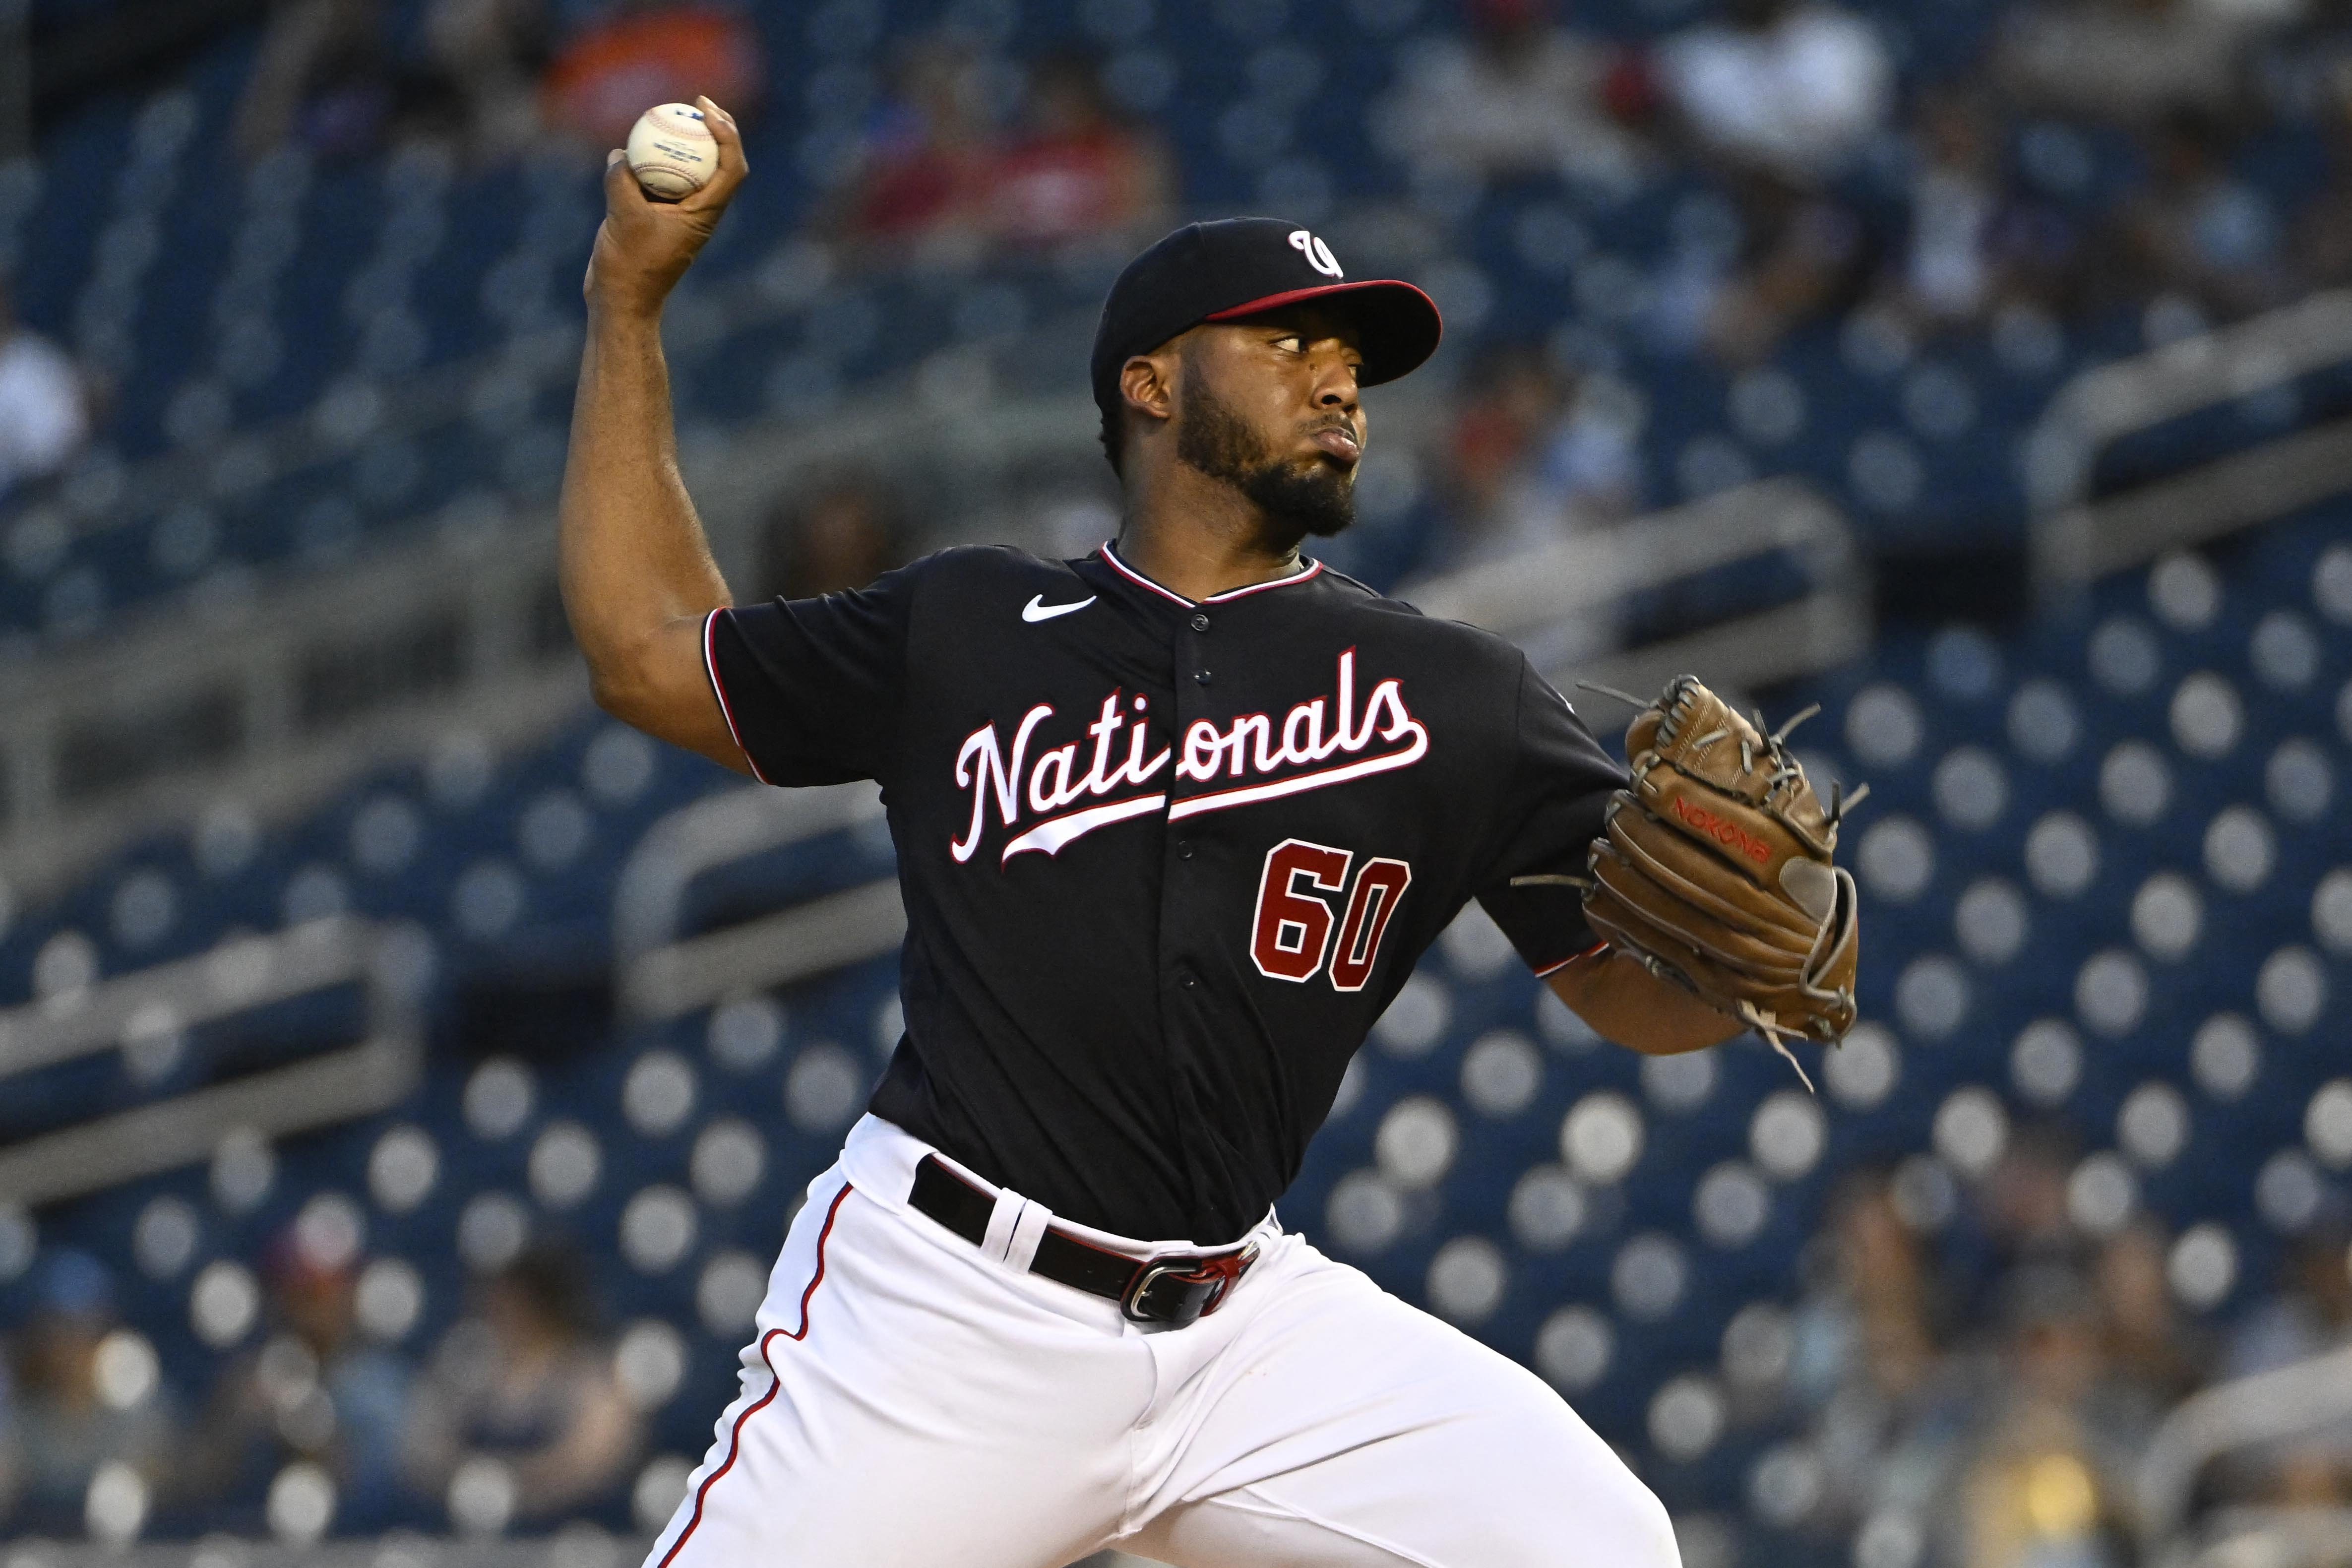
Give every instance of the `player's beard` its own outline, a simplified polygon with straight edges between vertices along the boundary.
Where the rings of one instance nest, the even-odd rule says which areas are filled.
[[[1232,484],[1277,524],[1305,536],[1328,537],[1340,533],[1354,522],[1353,471],[1318,459],[1290,461],[1269,450],[1234,407],[1198,382],[1185,388],[1177,433],[1177,458],[1209,477]]]

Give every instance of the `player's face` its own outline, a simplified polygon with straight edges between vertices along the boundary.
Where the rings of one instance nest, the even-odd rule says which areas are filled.
[[[1334,535],[1354,521],[1353,483],[1367,433],[1357,389],[1361,360],[1354,328],[1329,310],[1310,305],[1242,321],[1197,328],[1186,342],[1177,416],[1177,457],[1190,467],[1235,485],[1276,521],[1302,534]]]

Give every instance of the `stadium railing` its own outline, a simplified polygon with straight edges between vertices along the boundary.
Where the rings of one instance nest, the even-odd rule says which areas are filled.
[[[2300,509],[2352,488],[2352,417],[2300,423],[2294,388],[2306,378],[2352,363],[2352,289],[2319,293],[2235,325],[2190,336],[2146,353],[2081,372],[2055,395],[2024,446],[2037,589],[2047,595]],[[2134,436],[2167,430],[2210,411],[2284,393],[2286,430],[2162,473],[2150,481],[2100,493],[2101,458]]]
[[[1784,478],[1761,480],[1425,584],[1411,595],[1424,614],[1471,622],[1521,642],[1549,679],[1565,690],[1582,679],[1646,693],[1685,669],[1733,691],[1754,689],[1843,663],[1866,650],[1872,633],[1869,588],[1850,527],[1842,512],[1801,480]],[[1610,618],[1649,596],[1698,584],[1710,587],[1699,601],[1674,595],[1674,615],[1651,623],[1662,635],[1644,637],[1638,621],[1616,647],[1548,644],[1557,630]],[[1774,590],[1759,586],[1771,576],[1770,564],[1789,569]]]
[[[267,936],[236,935],[205,952],[0,1013],[0,1083],[16,1080],[8,1098],[16,1100],[28,1076],[146,1042],[164,1042],[171,1058],[214,1055],[192,1033],[340,987],[360,988],[360,1040],[336,1045],[332,1030],[293,1030],[298,1051],[236,1076],[215,1076],[199,1060],[194,1086],[123,1109],[57,1121],[0,1147],[0,1203],[31,1207],[211,1158],[233,1132],[271,1139],[378,1111],[400,1101],[418,1080],[424,1052],[415,1003],[431,960],[422,933],[348,916],[330,916]]]
[[[2254,1563],[2263,1568],[2333,1568],[2352,1555],[2352,1509],[2335,1507],[2304,1508],[2227,1508],[2215,1510],[2202,1529],[2144,1560],[2152,1568],[2242,1568]]]
[[[466,728],[499,748],[529,744],[579,714],[588,685],[571,647],[556,584],[554,518],[545,510],[520,517],[494,510],[453,512],[425,537],[344,570],[282,580],[235,613],[149,618],[100,647],[64,650],[0,667],[0,871],[23,897],[52,892],[134,836],[183,825],[211,800],[236,797],[268,821],[312,807],[364,769],[425,752],[434,736]],[[1057,461],[1094,463],[1092,410],[1059,398],[1011,398],[962,409],[951,421],[921,397],[887,387],[823,420],[769,420],[687,454],[689,477],[717,556],[738,584],[753,580],[759,531],[774,501],[796,483],[847,470],[902,471],[905,450],[920,447],[929,467],[963,466],[977,477],[956,496],[963,509],[1018,523],[1004,498]],[[970,537],[953,514],[939,520],[947,537]]]
[[[668,1018],[735,995],[772,988],[879,955],[898,945],[906,927],[896,876],[879,878],[709,933],[679,937],[687,889],[698,876],[726,864],[881,818],[880,791],[869,783],[788,791],[756,785],[719,795],[680,808],[648,829],[622,871],[615,898],[614,950],[621,967],[620,1000],[632,1016],[650,1019]]]
[[[2352,1347],[2343,1347],[2305,1360],[2218,1384],[2194,1394],[2171,1412],[2147,1444],[2135,1479],[2141,1534],[2152,1551],[2181,1545],[2176,1539],[2189,1518],[2198,1479],[2207,1465],[2234,1451],[2310,1436],[2352,1422]],[[2339,1555],[2352,1544],[2352,1510],[2335,1512],[2328,1518],[2305,1518],[2313,1510],[2269,1511],[2255,1529],[2320,1534]],[[2284,1564],[2310,1560],[2296,1553],[2239,1558]]]

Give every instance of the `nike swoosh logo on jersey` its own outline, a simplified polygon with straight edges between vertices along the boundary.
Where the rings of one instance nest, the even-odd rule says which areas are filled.
[[[1095,595],[1077,602],[1050,605],[1044,605],[1042,594],[1033,597],[1021,612],[1023,620],[1029,623],[1042,622],[1082,609],[1096,602]]]

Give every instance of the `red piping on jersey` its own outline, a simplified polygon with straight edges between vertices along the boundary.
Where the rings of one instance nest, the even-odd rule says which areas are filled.
[[[1202,603],[1217,604],[1270,589],[1284,587],[1303,583],[1319,574],[1324,569],[1323,562],[1310,558],[1305,570],[1282,578],[1242,586],[1209,596]]]
[[[771,1330],[761,1341],[761,1357],[772,1374],[772,1387],[740,1414],[730,1430],[727,1458],[698,1488],[693,1511],[686,1527],[656,1568],[668,1568],[700,1523],[709,1493],[715,1483],[730,1469],[740,1450],[740,1433],[749,1418],[772,1402],[782,1386],[770,1356],[770,1346],[780,1337],[797,1342],[804,1340],[809,1329],[811,1302],[825,1274],[825,1247],[842,1204],[855,1188],[845,1182],[828,1209],[816,1246],[816,1268],[801,1300],[802,1323],[797,1331]]]
[[[1550,965],[1534,972],[1537,979],[1546,978],[1571,963],[1604,952],[1610,945],[1605,940],[1594,943],[1587,949],[1561,960]]]
[[[1189,606],[1193,602],[1159,584],[1129,566],[1118,557],[1110,543],[1107,542],[1099,549],[1099,553],[1110,565],[1135,583],[1176,603]]]
[[[1217,604],[1261,591],[1304,583],[1319,574],[1324,569],[1323,563],[1310,559],[1305,569],[1284,577],[1225,591],[1197,602],[1202,604]],[[1176,603],[1190,607],[1196,603],[1156,583],[1121,561],[1108,541],[1098,551],[1108,563],[1133,582]]]
[[[703,639],[706,671],[731,737],[743,755],[753,777],[761,784],[769,784],[745,745],[715,662],[715,626],[717,616],[723,613],[723,609],[713,609],[706,617]]]

